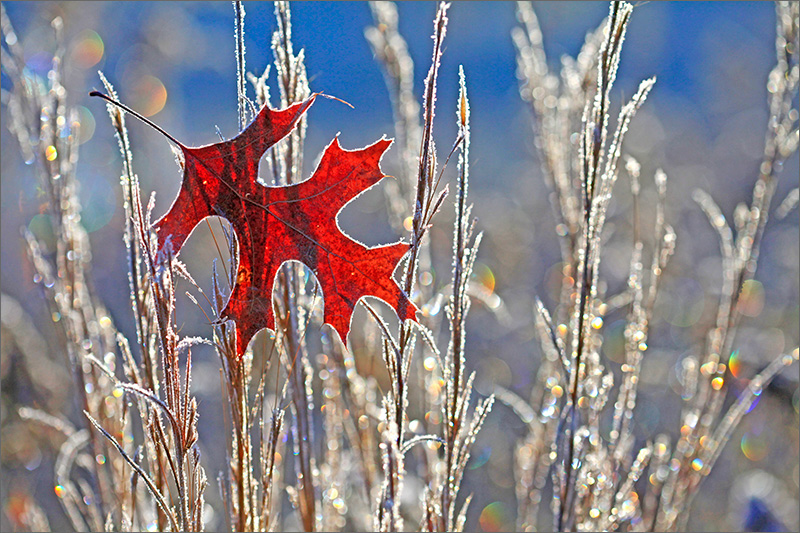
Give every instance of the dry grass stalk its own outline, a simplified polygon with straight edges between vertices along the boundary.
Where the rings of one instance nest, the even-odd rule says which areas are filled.
[[[253,351],[248,351],[242,359],[236,355],[233,325],[229,323],[218,325],[217,350],[223,365],[222,381],[227,392],[228,419],[231,424],[230,471],[219,477],[225,484],[224,499],[227,505],[231,529],[238,531],[272,530],[277,527],[276,485],[281,481],[281,453],[284,430],[284,410],[276,405],[285,396],[285,387],[276,400],[268,423],[265,416],[266,402],[265,394],[267,375],[275,350],[284,363],[292,393],[294,413],[291,426],[295,444],[303,447],[297,476],[300,498],[299,506],[302,523],[307,530],[314,529],[313,495],[309,501],[307,488],[312,488],[309,453],[303,443],[310,427],[308,409],[305,405],[307,396],[303,376],[308,376],[307,363],[299,370],[293,369],[297,353],[296,340],[300,334],[295,293],[296,265],[285,265],[279,278],[277,323],[278,339],[273,336],[269,352],[263,356],[260,373],[255,370]],[[276,3],[276,14],[279,26],[273,37],[276,67],[280,77],[282,106],[308,95],[302,56],[293,56],[291,44],[291,26],[288,3]],[[258,107],[269,104],[269,91],[266,81],[269,74],[269,66],[259,78],[246,72],[244,37],[244,6],[234,2],[239,112],[240,129],[247,125]],[[303,125],[268,155],[273,177],[278,183],[290,183],[302,167],[302,142],[305,130]],[[228,297],[214,270],[214,287],[215,312],[218,317]],[[227,266],[225,287],[230,290],[234,283],[236,268],[233,260]],[[231,229],[223,226],[231,259],[237,256]],[[256,103],[248,99],[245,82],[249,78],[256,93]]]
[[[79,124],[75,110],[67,107],[66,92],[61,83],[64,50],[61,19],[54,19],[53,25],[58,45],[47,80],[26,73],[23,52],[10,21],[2,8],[2,33],[9,50],[3,49],[2,67],[14,81],[14,89],[3,96],[11,117],[9,127],[19,142],[23,156],[34,172],[46,200],[53,242],[47,242],[28,232],[24,234],[30,259],[34,268],[34,282],[41,284],[67,358],[66,363],[74,378],[76,395],[81,409],[107,424],[116,435],[126,430],[126,407],[118,395],[114,395],[114,382],[88,361],[91,356],[106,361],[113,367],[115,363],[116,330],[91,285],[91,252],[86,231],[81,227],[76,175]],[[64,505],[71,523],[77,529],[101,529],[107,518],[120,503],[131,499],[116,481],[127,476],[123,463],[102,437],[90,429],[85,418],[79,431],[65,421],[61,425],[66,431],[61,453],[56,491]],[[28,416],[40,421],[47,418],[28,411]]]
[[[474,235],[475,221],[471,216],[472,206],[466,204],[469,181],[469,107],[464,72],[461,68],[458,119],[460,148],[453,243],[452,291],[446,311],[449,318],[450,336],[447,352],[442,363],[442,375],[445,383],[442,409],[445,467],[438,483],[435,502],[428,506],[435,508],[437,503],[440,511],[434,514],[438,519],[429,530],[442,531],[462,531],[465,522],[469,498],[458,511],[456,501],[472,445],[494,401],[493,396],[480,403],[476,408],[471,420],[468,415],[474,372],[465,380],[466,360],[464,350],[466,338],[465,323],[470,306],[468,288],[482,234]]]
[[[711,197],[702,191],[695,191],[694,197],[708,217],[712,226],[719,234],[723,263],[723,290],[718,307],[716,323],[708,330],[702,360],[691,359],[687,367],[690,374],[688,382],[696,383],[694,391],[687,391],[680,436],[673,449],[669,468],[652,522],[654,529],[677,530],[685,528],[689,508],[702,480],[707,476],[736,425],[775,375],[798,358],[798,348],[779,357],[751,380],[749,390],[726,413],[722,414],[730,373],[729,357],[734,348],[736,330],[742,317],[739,301],[746,283],[754,278],[762,236],[767,222],[778,175],[786,158],[798,149],[798,111],[796,104],[800,74],[799,26],[800,8],[797,3],[777,2],[776,6],[777,34],[776,41],[777,63],[769,74],[767,82],[770,117],[768,124],[760,173],[755,183],[751,205],[739,204],[734,215],[734,228],[730,227]]]
[[[441,409],[442,436],[422,435],[406,439],[409,376],[416,338],[415,328],[402,324],[398,339],[394,339],[375,311],[370,311],[378,322],[384,335],[384,359],[392,379],[392,390],[384,401],[387,422],[382,445],[385,479],[375,529],[400,530],[403,525],[398,505],[407,451],[417,443],[427,441],[429,450],[440,446],[444,453],[443,457],[427,454],[423,460],[428,473],[421,528],[426,531],[450,531],[463,529],[469,498],[458,510],[456,501],[471,447],[483,421],[491,408],[492,398],[480,404],[470,418],[468,411],[472,389],[472,377],[465,379],[464,322],[469,309],[468,287],[480,237],[474,239],[474,225],[466,199],[468,184],[469,109],[464,78],[462,71],[458,119],[459,133],[443,167],[457,148],[461,148],[453,250],[453,278],[447,313],[450,333],[446,355],[442,356],[430,331],[437,329],[437,319],[426,314],[425,326],[416,327],[416,331],[423,336],[422,350],[433,360],[438,360],[443,387],[439,386],[433,373],[425,379],[422,368],[418,371],[430,399],[430,409]],[[438,192],[442,169],[438,170],[432,130],[436,99],[436,89],[442,46],[447,23],[447,4],[441,4],[434,23],[434,52],[423,95],[423,124],[420,131],[417,113],[419,108],[413,100],[411,72],[413,64],[408,56],[405,42],[397,31],[398,20],[395,6],[387,2],[372,2],[372,7],[376,25],[366,33],[376,56],[382,63],[393,103],[397,135],[401,150],[401,165],[407,168],[401,175],[399,191],[403,191],[416,173],[416,204],[413,217],[405,223],[412,229],[412,252],[403,278],[405,291],[416,295],[424,302],[423,311],[446,295],[441,292],[433,294],[423,286],[415,288],[418,272],[428,272],[430,263],[425,235],[432,219],[441,206],[447,191]],[[387,188],[389,206],[403,206],[403,199]],[[414,152],[413,141],[419,138],[419,152]]]
[[[390,376],[391,390],[383,400],[385,424],[381,443],[385,478],[376,515],[375,529],[383,531],[399,531],[403,529],[403,522],[399,508],[403,477],[405,473],[405,436],[407,415],[409,378],[416,337],[414,326],[401,323],[398,339],[394,339],[375,312],[373,314],[383,329],[383,358]],[[447,191],[437,193],[438,179],[435,184],[436,158],[432,130],[436,99],[436,92],[442,44],[446,32],[448,4],[441,3],[434,21],[434,47],[432,63],[425,82],[421,144],[418,157],[415,206],[412,221],[412,242],[401,283],[406,294],[413,294],[423,239],[433,216],[440,207]],[[387,80],[394,78],[391,66],[387,71]],[[402,70],[397,68],[397,75],[402,74]],[[393,55],[402,57],[401,52]]]
[[[283,266],[279,276],[277,317],[278,329],[291,397],[294,419],[291,427],[293,442],[297,483],[294,499],[305,531],[319,530],[317,503],[319,489],[313,448],[314,439],[312,414],[314,407],[311,385],[312,373],[304,338],[306,317],[310,310],[299,302],[306,297],[306,286],[301,281],[303,272],[297,264],[288,264]],[[278,27],[273,36],[272,43],[281,98],[280,103],[282,108],[307,98],[310,94],[302,50],[295,56],[291,38],[291,20],[288,2],[275,2],[275,11]],[[302,179],[303,147],[307,123],[304,117],[293,132],[272,150],[278,163],[273,169],[278,184],[291,184]]]
[[[123,458],[142,479],[157,505],[157,526],[197,531],[203,529],[204,493],[207,483],[197,444],[197,402],[190,392],[192,367],[191,346],[205,341],[199,338],[179,338],[175,325],[175,276],[179,275],[194,283],[183,264],[173,258],[156,251],[155,237],[150,229],[150,215],[153,205],[152,199],[146,211],[142,207],[138,179],[133,171],[133,160],[122,108],[109,102],[108,110],[117,135],[123,161],[122,185],[124,190],[127,219],[125,241],[128,248],[130,296],[137,323],[141,362],[136,363],[125,339],[119,335],[126,380],[117,381],[117,388],[136,397],[144,434],[144,450],[150,467],[146,470],[106,428],[87,413],[95,427],[109,439]],[[101,78],[112,100],[117,100],[114,89],[101,73]],[[114,370],[104,362],[93,360],[111,378]],[[181,357],[185,357],[183,377],[181,370]]]
[[[400,157],[402,170],[399,174],[399,179],[388,182],[385,188],[392,224],[398,230],[403,230],[403,221],[412,208],[410,201],[414,193],[416,183],[414,177],[418,168],[419,148],[421,142],[420,107],[413,93],[413,61],[408,52],[407,44],[398,30],[398,15],[396,6],[392,1],[369,2],[376,26],[366,28],[365,36],[369,42],[376,58],[383,66],[386,83],[390,93],[395,124],[395,141]]]
[[[47,83],[23,73],[22,53],[17,44],[9,44],[12,54],[3,54],[3,67],[15,79],[15,89],[8,99],[15,132],[32,164],[36,163],[47,197],[56,244],[53,251],[33,235],[27,236],[31,258],[63,333],[62,340],[72,368],[87,429],[77,430],[65,421],[50,427],[61,427],[66,437],[58,463],[56,491],[75,530],[143,529],[152,524],[171,529],[202,530],[203,493],[206,483],[196,444],[196,402],[189,392],[191,368],[190,339],[178,339],[173,327],[174,301],[173,275],[183,267],[178,263],[156,262],[143,216],[123,116],[119,109],[109,108],[120,142],[124,164],[122,179],[127,217],[126,238],[129,254],[131,295],[142,358],[137,364],[125,339],[118,334],[91,287],[89,271],[91,253],[86,233],[80,224],[76,176],[78,122],[75,113],[65,106],[65,92],[60,83],[62,51],[58,50]],[[143,446],[136,450],[132,425],[135,417],[143,423]],[[3,32],[7,43],[16,43],[11,26],[3,11]],[[27,409],[26,416],[40,421],[60,419]],[[186,372],[181,376],[179,358],[186,353]],[[124,393],[131,393],[138,401],[129,405]],[[31,121],[32,117],[47,116],[48,121]],[[138,409],[138,418],[129,409],[134,404]]]

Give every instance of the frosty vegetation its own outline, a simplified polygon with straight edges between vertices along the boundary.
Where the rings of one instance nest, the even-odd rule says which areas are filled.
[[[106,106],[119,143],[131,314],[136,338],[122,336],[103,304],[103,289],[92,284],[92,253],[77,197],[78,119],[61,83],[64,47],[56,49],[47,79],[26,73],[23,52],[4,9],[2,69],[14,83],[3,95],[13,133],[43,193],[57,247],[49,252],[32,232],[25,232],[26,251],[54,320],[81,417],[18,405],[19,417],[51,428],[61,436],[52,483],[72,528],[81,531],[198,531],[210,526],[207,499],[212,475],[224,506],[224,526],[235,531],[302,530],[475,531],[470,495],[461,490],[473,444],[496,403],[509,405],[526,424],[526,434],[516,445],[514,460],[518,530],[684,531],[693,501],[737,424],[776,374],[799,358],[795,347],[751,379],[748,391],[733,403],[729,398],[730,358],[742,316],[739,301],[743,286],[754,276],[780,169],[798,145],[798,3],[777,2],[777,61],[769,77],[769,119],[763,159],[750,202],[738,205],[731,225],[709,194],[698,189],[693,196],[719,236],[723,291],[704,345],[684,360],[681,425],[649,442],[637,442],[632,429],[640,376],[661,279],[676,246],[676,235],[666,214],[668,176],[662,171],[647,176],[623,148],[627,129],[657,81],[649,77],[613,117],[613,89],[633,5],[611,2],[608,18],[588,36],[579,56],[562,60],[559,72],[549,69],[540,28],[531,4],[519,2],[514,32],[521,96],[530,107],[539,162],[549,190],[562,259],[560,300],[550,310],[536,298],[537,353],[543,354],[529,399],[500,388],[487,398],[477,398],[465,324],[472,303],[484,296],[471,285],[482,236],[468,197],[470,135],[469,76],[461,69],[458,102],[437,102],[437,87],[448,26],[448,4],[440,4],[433,25],[433,49],[421,103],[414,98],[413,62],[398,28],[398,11],[391,2],[372,2],[373,25],[364,31],[392,97],[397,165],[383,190],[390,222],[398,235],[410,235],[411,250],[394,274],[420,310],[419,322],[398,323],[391,309],[364,299],[363,346],[350,346],[322,324],[322,299],[315,279],[297,262],[282,265],[273,291],[276,331],[261,334],[242,358],[237,356],[234,324],[217,320],[235,283],[237,243],[225,221],[212,228],[219,253],[210,290],[201,288],[181,260],[157,249],[151,216],[156,200],[141,189],[128,132],[130,112],[112,102]],[[274,63],[258,74],[246,68],[244,5],[234,2],[239,128],[243,130],[263,105],[284,108],[311,95],[303,51],[293,48],[290,3],[275,2]],[[192,347],[211,343],[218,355],[228,469],[208,473],[198,447],[198,402],[192,391]],[[626,288],[609,295],[599,273],[609,206],[618,187],[631,188],[634,237]],[[307,118],[261,160],[267,182],[285,186],[302,180]],[[175,323],[176,281],[194,288],[189,296],[207,315],[209,338],[183,337]],[[605,318],[613,314],[626,318],[624,362],[615,372],[603,355]],[[452,249],[433,249],[429,233],[439,213],[455,205]],[[355,363],[354,351],[380,353],[391,386],[381,391],[374,376]],[[449,257],[451,279],[443,287],[419,281],[431,271],[432,257]],[[22,529],[49,531],[47,512],[32,502],[20,517]],[[434,141],[433,126],[443,116],[457,123],[457,138]],[[796,188],[777,209],[785,214],[797,204]],[[112,82],[99,74],[109,100],[120,102]],[[423,490],[410,499],[402,490],[411,477]],[[656,190],[656,205],[642,205],[645,186]],[[643,227],[640,210],[655,211],[654,227]],[[424,312],[444,302],[445,314]],[[309,350],[311,330],[321,351]]]

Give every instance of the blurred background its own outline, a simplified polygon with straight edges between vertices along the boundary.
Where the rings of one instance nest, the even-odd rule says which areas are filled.
[[[676,372],[682,357],[698,351],[722,282],[719,247],[715,233],[690,195],[697,186],[711,193],[729,220],[737,203],[749,201],[761,158],[767,119],[766,77],[775,62],[775,12],[771,2],[649,2],[634,9],[613,98],[617,104],[632,95],[641,79],[657,75],[657,84],[633,123],[624,148],[642,163],[643,202],[655,199],[652,175],[660,167],[669,175],[667,217],[678,235],[676,254],[665,276],[645,361],[636,424],[642,442],[661,432],[677,433],[681,389]],[[78,172],[84,224],[93,239],[95,284],[120,330],[135,339],[128,297],[119,175],[122,165],[103,102],[86,95],[102,87],[96,70],[102,70],[125,101],[189,146],[217,142],[216,127],[227,139],[238,133],[232,6],[224,2],[5,2],[5,7],[25,50],[29,70],[45,77],[55,45],[50,22],[56,15],[64,18],[68,100],[80,110],[82,144]],[[516,23],[513,2],[471,2],[452,5],[442,64],[435,135],[441,152],[454,141],[458,65],[464,65],[472,110],[471,195],[484,237],[475,280],[503,302],[497,310],[476,305],[468,322],[467,366],[477,371],[477,392],[488,395],[498,385],[528,396],[540,355],[532,324],[534,295],[551,307],[557,298],[559,256],[552,213],[536,159],[529,110],[520,97],[510,30]],[[798,460],[798,367],[794,364],[765,392],[733,437],[696,500],[689,526],[694,532],[796,527],[799,474]],[[292,2],[294,48],[304,48],[311,89],[344,99],[355,107],[319,99],[309,113],[305,176],[311,173],[319,153],[339,131],[342,147],[353,149],[394,134],[390,97],[363,32],[373,22],[367,3]],[[781,220],[770,219],[755,281],[748,287],[746,316],[738,335],[732,398],[766,363],[798,344],[798,210]],[[30,321],[32,343],[60,363],[46,305],[33,282],[19,230],[24,226],[46,240],[47,224],[34,178],[6,127],[7,111],[3,106],[0,267],[3,325]],[[2,361],[2,502],[7,509],[21,488],[46,504],[54,527],[64,521],[52,487],[52,452],[38,447],[33,434],[10,413],[13,404],[68,405],[71,400],[67,387],[51,390],[43,399],[36,388],[61,375],[57,365],[23,386],[5,349]],[[485,531],[508,531],[515,523],[513,447],[524,426],[508,408],[497,404],[477,442],[464,490],[475,493],[467,524]],[[605,2],[535,2],[551,67],[557,68],[562,54],[576,55],[588,31],[595,29],[609,10]],[[145,194],[158,193],[154,216],[162,216],[177,192],[181,178],[167,140],[139,122],[128,121],[137,171]],[[225,454],[213,441],[222,421],[217,356],[201,347],[196,350],[194,388],[201,401],[200,443],[209,477],[215,478]],[[383,197],[379,190],[366,193],[342,212],[339,223],[348,234],[370,245],[397,240],[386,219]],[[419,96],[430,62],[433,2],[400,3],[400,28],[415,62],[415,91]],[[626,177],[620,176],[602,268],[611,293],[624,284],[630,255],[627,241],[613,237],[614,225],[625,226],[630,212]],[[245,2],[247,69],[258,74],[273,60],[269,42],[275,25],[271,4]],[[216,254],[206,229],[200,227],[181,256],[200,285],[208,289],[211,263]],[[448,203],[432,234],[436,286],[448,283],[452,203]],[[186,297],[177,302],[182,335],[210,335],[210,327]],[[622,354],[623,321],[608,324],[604,349],[612,367]],[[798,157],[795,153],[785,166],[774,205],[798,184]],[[383,168],[391,174],[398,157],[390,151]],[[218,502],[214,480],[208,495],[212,508]],[[10,80],[3,73],[2,88],[11,89]]]

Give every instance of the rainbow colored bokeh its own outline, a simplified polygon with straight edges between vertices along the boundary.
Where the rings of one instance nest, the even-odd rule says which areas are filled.
[[[483,531],[492,532],[506,531],[510,529],[510,524],[508,524],[509,514],[508,510],[505,504],[499,501],[496,501],[487,505],[481,512],[479,519],[479,523]]]

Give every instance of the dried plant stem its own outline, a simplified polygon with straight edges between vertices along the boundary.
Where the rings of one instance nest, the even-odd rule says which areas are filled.
[[[777,3],[776,7],[777,29],[776,47],[777,63],[768,77],[770,119],[767,130],[763,160],[754,188],[751,206],[740,205],[734,214],[735,233],[711,197],[702,191],[695,191],[695,197],[719,235],[723,262],[723,286],[715,324],[709,329],[702,361],[687,358],[689,379],[698,390],[689,390],[682,420],[681,436],[672,452],[672,460],[680,466],[670,471],[664,482],[664,486],[653,521],[654,527],[669,530],[685,528],[688,510],[703,479],[708,475],[732,429],[741,417],[736,408],[720,419],[731,373],[728,359],[733,349],[736,331],[742,316],[739,302],[746,283],[754,278],[761,239],[765,228],[778,174],[784,160],[797,149],[798,130],[796,101],[800,75],[798,64],[798,5],[790,3]],[[779,358],[751,382],[759,389],[779,370],[796,359],[795,353]]]
[[[299,266],[289,263],[281,268],[279,292],[281,299],[280,305],[284,313],[281,323],[281,336],[294,417],[292,426],[293,444],[295,451],[297,482],[297,504],[303,526],[306,531],[313,531],[318,528],[316,483],[312,445],[314,441],[312,420],[313,404],[310,385],[311,371],[300,327],[302,309],[297,300],[304,294]],[[275,2],[275,14],[278,24],[272,43],[281,97],[281,105],[285,107],[308,97],[310,93],[305,68],[303,50],[296,55],[293,50],[290,7],[288,2]],[[291,184],[299,181],[303,166],[303,147],[307,120],[303,118],[293,132],[273,149],[278,165],[274,169],[279,184]]]
[[[393,389],[384,402],[387,430],[383,439],[385,481],[379,505],[377,527],[382,530],[397,531],[402,530],[402,522],[398,507],[404,469],[404,441],[408,395],[408,381],[411,358],[414,350],[415,336],[411,325],[405,323],[400,326],[397,344],[390,337],[384,337],[384,356]],[[434,23],[434,46],[432,64],[425,81],[423,125],[417,176],[416,200],[412,222],[412,240],[401,285],[406,294],[412,294],[417,271],[422,241],[431,219],[444,197],[443,192],[435,200],[436,188],[434,181],[436,170],[435,148],[432,135],[433,120],[435,113],[436,89],[443,41],[446,33],[448,4],[440,3]],[[394,440],[390,444],[387,439]]]
[[[284,279],[282,297],[288,308],[287,314],[283,317],[282,326],[284,348],[286,352],[287,372],[292,397],[292,404],[295,417],[293,428],[293,436],[298,469],[297,475],[299,503],[299,511],[306,531],[314,531],[317,527],[315,486],[313,468],[313,424],[311,418],[313,408],[310,392],[310,370],[298,317],[299,308],[293,287],[299,290],[299,285],[295,278],[294,268],[289,268],[289,280]],[[281,274],[286,275],[285,271]]]
[[[26,230],[24,235],[34,272],[34,281],[42,285],[66,357],[67,368],[71,371],[80,408],[102,422],[116,434],[124,432],[126,427],[123,402],[117,396],[106,402],[101,399],[110,394],[114,383],[86,361],[90,357],[105,357],[116,350],[116,330],[91,283],[91,251],[87,232],[81,224],[76,175],[80,127],[75,110],[68,107],[66,90],[61,83],[65,50],[60,17],[52,21],[56,46],[51,68],[45,80],[26,70],[24,52],[3,6],[0,17],[3,40],[2,68],[14,83],[11,91],[3,90],[3,102],[7,104],[10,117],[9,128],[18,141],[23,155],[34,171],[42,193],[54,238],[54,244],[48,245]],[[73,477],[76,493],[82,501],[69,516],[78,517],[92,528],[99,529],[114,503],[126,500],[124,491],[115,480],[127,468],[110,445],[84,419],[82,424],[87,430],[87,449],[78,451],[78,457],[109,457],[108,465],[101,465],[95,460],[87,464],[85,477]],[[77,472],[65,471],[64,476],[79,476]],[[107,357],[110,366],[115,366],[113,359]]]
[[[631,177],[633,247],[627,291],[603,301],[599,286],[601,239],[625,133],[634,113],[647,96],[655,80],[645,80],[629,103],[622,107],[613,137],[608,139],[610,95],[632,6],[614,2],[604,31],[590,34],[577,61],[563,60],[560,80],[549,73],[538,22],[529,4],[519,3],[518,16],[524,27],[514,31],[520,77],[527,82],[520,91],[531,104],[535,115],[536,145],[557,214],[557,232],[562,239],[563,279],[558,326],[554,326],[542,304],[537,308],[537,332],[546,358],[532,393],[532,409],[508,392],[505,400],[529,423],[529,435],[517,449],[519,513],[519,527],[532,531],[543,479],[536,473],[548,469],[547,454],[559,458],[553,475],[555,528],[584,530],[637,529],[673,530],[685,528],[690,503],[748,402],[730,411],[720,423],[730,369],[724,358],[730,353],[741,314],[738,302],[747,281],[753,279],[759,245],[774,188],[775,170],[797,146],[797,112],[793,110],[800,73],[797,64],[797,6],[778,4],[778,64],[770,75],[770,119],[764,158],[751,207],[736,208],[735,233],[709,195],[696,191],[695,197],[720,236],[724,278],[716,322],[708,332],[702,360],[686,357],[681,435],[673,449],[664,434],[632,456],[634,437],[631,427],[638,394],[639,376],[660,279],[675,246],[675,233],[665,221],[666,174],[656,171],[655,243],[648,276],[643,263],[644,244],[640,222],[639,165],[629,157],[626,166]],[[624,357],[608,443],[600,437],[598,423],[615,377],[601,363],[603,316],[627,304]],[[579,101],[587,101],[576,151],[568,129]],[[797,357],[786,354],[753,380],[758,387]],[[641,501],[633,487],[648,466],[653,474]],[[560,358],[567,376],[566,395],[552,363]],[[609,472],[623,483],[609,483]],[[569,315],[569,328],[559,319]],[[558,430],[553,432],[555,419],[560,419]],[[576,160],[564,155],[578,152]]]
[[[416,183],[419,161],[419,147],[422,141],[422,129],[420,123],[420,107],[414,95],[413,61],[409,54],[406,42],[398,31],[398,12],[394,3],[386,1],[369,2],[375,24],[364,32],[376,57],[382,64],[387,87],[389,87],[395,124],[396,143],[400,154],[402,171],[396,180],[389,181],[385,186],[390,214],[390,222],[397,231],[404,231],[404,220],[412,209],[410,204]]]
[[[461,151],[459,158],[456,206],[453,240],[452,291],[447,311],[450,321],[450,339],[442,370],[445,386],[445,392],[442,406],[444,423],[445,467],[441,488],[440,505],[440,518],[437,529],[441,531],[461,531],[470,498],[456,515],[456,501],[471,447],[494,401],[493,395],[478,405],[470,422],[468,412],[474,374],[465,380],[465,322],[470,306],[468,288],[482,235],[474,236],[475,221],[471,219],[471,205],[466,204],[469,181],[469,148],[470,144],[469,111],[465,76],[462,68],[460,74],[460,96],[457,116]]]
[[[565,463],[565,479],[560,488],[560,504],[556,524],[556,530],[563,530],[566,524],[573,471],[575,445],[572,430],[579,394],[580,374],[586,339],[587,306],[591,298],[595,298],[594,269],[595,263],[594,258],[600,256],[593,247],[597,241],[595,237],[596,222],[599,216],[595,209],[596,186],[607,135],[607,112],[608,98],[619,62],[619,54],[632,8],[629,4],[612,2],[607,29],[607,39],[602,46],[597,89],[591,111],[587,102],[584,131],[581,145],[583,157],[582,185],[584,212],[582,247],[578,255],[577,280],[578,301],[572,320],[572,358],[569,382],[569,394],[566,408],[567,418],[564,437],[567,448]]]

